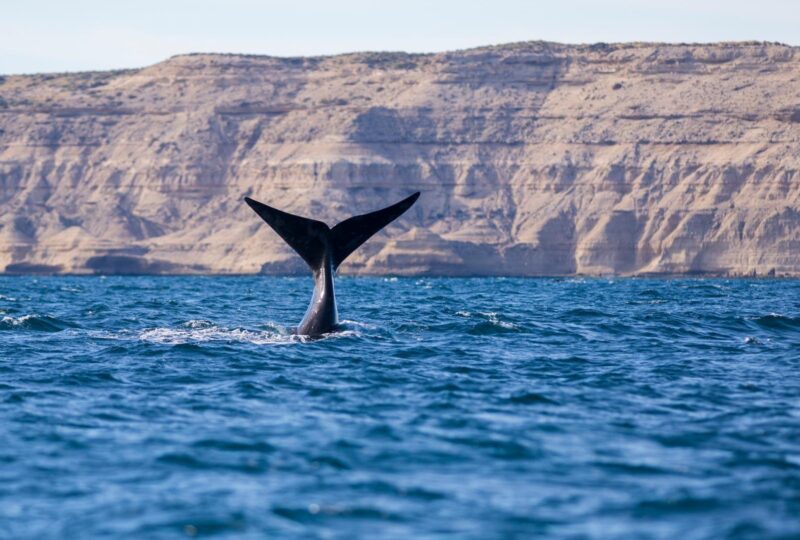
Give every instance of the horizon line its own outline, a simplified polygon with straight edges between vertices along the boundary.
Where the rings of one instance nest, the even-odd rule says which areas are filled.
[[[796,49],[800,49],[800,45],[796,45],[779,41],[757,40],[736,40],[685,42],[653,41],[606,41],[584,42],[564,42],[545,40],[523,40],[435,51],[419,52],[411,52],[403,50],[371,50],[367,49],[325,54],[299,55],[278,55],[262,53],[197,51],[172,54],[157,62],[133,67],[108,68],[55,71],[0,73],[0,77],[20,77],[44,75],[69,75],[108,72],[121,72],[142,70],[180,57],[203,56],[223,56],[268,58],[281,60],[302,59],[324,59],[357,55],[372,55],[385,54],[421,57],[474,51],[478,50],[536,44],[576,48],[587,48],[603,46],[628,48],[662,46],[690,47],[711,46],[778,46]]]

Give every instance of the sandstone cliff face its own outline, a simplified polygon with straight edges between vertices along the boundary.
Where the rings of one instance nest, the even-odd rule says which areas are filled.
[[[547,43],[526,43],[439,54],[357,54],[320,58],[280,58],[225,55],[180,56],[141,70],[54,75],[0,77],[0,271],[220,273],[303,272],[302,261],[241,201],[244,195],[332,224],[351,215],[376,209],[420,190],[424,195],[410,212],[355,253],[340,270],[346,273],[545,275],[687,273],[800,275],[800,49],[775,44],[660,45],[648,44],[569,46]]]

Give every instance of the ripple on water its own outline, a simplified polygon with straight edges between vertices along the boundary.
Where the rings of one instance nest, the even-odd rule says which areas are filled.
[[[343,331],[311,341],[291,334],[309,299],[310,279],[253,277],[1,278],[0,288],[0,464],[0,537],[27,540],[38,538],[273,538],[680,538],[800,538],[800,453],[796,425],[800,415],[797,343],[800,335],[800,281],[527,279],[347,278],[337,282]]]

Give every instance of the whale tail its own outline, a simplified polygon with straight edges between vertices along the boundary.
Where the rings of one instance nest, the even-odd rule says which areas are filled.
[[[334,271],[347,257],[372,236],[401,215],[413,205],[421,194],[417,192],[398,203],[377,211],[352,217],[331,228],[323,222],[287,213],[246,197],[245,202],[289,245],[298,253],[313,271],[317,271],[322,265],[325,259],[325,253],[329,250]]]

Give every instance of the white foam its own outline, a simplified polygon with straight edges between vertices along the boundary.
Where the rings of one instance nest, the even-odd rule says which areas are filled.
[[[373,324],[368,323],[349,320],[340,320],[340,326],[343,326],[345,330],[346,330],[352,327],[365,329],[370,330],[374,330],[378,329],[378,326]]]
[[[24,315],[20,317],[7,316],[3,316],[2,323],[12,326],[20,326],[26,324],[26,322],[32,319],[37,319],[40,317],[36,315]]]
[[[508,329],[515,329],[518,327],[512,323],[500,320],[499,315],[494,312],[486,312],[481,314],[488,317],[489,322],[500,327]]]
[[[196,320],[190,320],[182,324],[185,328],[194,329],[205,329],[210,328],[214,326],[212,322],[207,320],[198,319]]]
[[[154,343],[172,345],[195,343],[224,342],[250,343],[260,345],[293,343],[301,341],[300,337],[291,334],[272,331],[256,331],[239,328],[227,329],[213,325],[198,327],[188,327],[184,324],[181,328],[167,328],[163,327],[147,329],[140,331],[137,336],[138,340]]]
[[[457,311],[455,315],[466,318],[470,318],[474,316],[478,316],[485,319],[492,324],[507,329],[517,329],[518,326],[509,322],[501,320],[499,314],[495,312],[478,312],[474,313],[467,311]]]
[[[59,288],[60,291],[65,292],[82,292],[82,290],[81,289],[76,287],[63,286]]]
[[[102,337],[113,339],[135,339],[156,344],[175,345],[197,343],[225,342],[246,343],[261,345],[275,345],[301,343],[312,341],[310,337],[294,335],[290,329],[273,323],[265,323],[266,330],[256,330],[241,328],[225,328],[206,320],[189,320],[175,327],[161,327],[145,329],[134,333],[125,332],[112,335],[106,334]],[[342,328],[338,331],[314,339],[332,339],[348,337],[359,337],[363,335],[365,330],[373,330],[378,328],[374,325],[345,319],[341,324]]]
[[[23,319],[21,318],[17,318],[10,316],[4,316],[0,322],[5,325],[10,326],[18,326],[23,323],[21,319]],[[23,318],[30,317],[28,316],[24,316]]]

